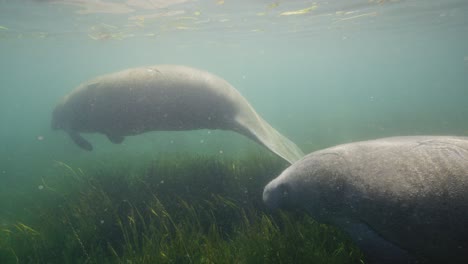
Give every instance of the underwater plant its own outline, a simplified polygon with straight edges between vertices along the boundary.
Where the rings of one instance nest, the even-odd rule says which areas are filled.
[[[330,226],[319,224],[308,216],[299,212],[276,212],[272,214],[264,206],[261,197],[263,186],[288,164],[272,155],[253,155],[241,159],[181,154],[171,154],[160,156],[136,169],[117,163],[86,169],[58,162],[56,167],[57,173],[43,178],[40,183],[41,187],[20,204],[27,206],[22,212],[9,212],[16,216],[10,224],[0,226],[0,263],[362,263],[362,255],[346,236]]]

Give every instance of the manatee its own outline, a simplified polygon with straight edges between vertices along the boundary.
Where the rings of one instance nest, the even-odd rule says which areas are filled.
[[[345,231],[367,256],[370,262],[381,263],[468,263],[468,137],[434,136],[410,136],[408,137],[394,137],[344,144],[310,153],[286,169],[276,178],[266,185],[263,194],[263,199],[267,206],[274,208],[297,209],[306,211],[318,221],[334,225]]]
[[[225,80],[208,72],[184,66],[172,65],[158,65],[156,66],[134,68],[97,77],[80,85],[63,98],[53,110],[52,119],[52,129],[63,129],[77,145],[86,150],[93,150],[92,144],[82,137],[79,133],[102,133],[113,143],[120,143],[124,140],[125,136],[136,135],[150,131],[172,131],[206,129],[217,129],[234,131],[243,135],[264,146],[274,153],[291,163],[296,161],[304,156],[301,150],[291,141],[276,130],[261,117],[241,94]]]

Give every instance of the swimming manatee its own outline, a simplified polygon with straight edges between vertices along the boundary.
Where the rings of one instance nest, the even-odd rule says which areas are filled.
[[[433,136],[414,136],[410,137],[393,137],[340,145],[311,153],[289,167],[264,188],[263,201],[271,208],[298,208],[307,210],[317,221],[335,225],[347,232],[354,241],[368,257],[369,262],[382,263],[468,263],[468,137]]]
[[[214,129],[231,130],[239,133],[261,144],[282,158],[292,163],[305,156],[301,150],[292,142],[277,131],[265,121],[261,117],[241,94],[225,80],[208,72],[184,66],[170,65],[159,65],[147,67],[134,68],[98,77],[82,84],[63,98],[53,111],[52,128],[65,130],[77,145],[86,150],[92,150],[92,145],[79,134],[83,133],[101,133],[106,135],[112,143],[121,143],[125,136],[135,135],[150,131],[174,131],[181,130]]]

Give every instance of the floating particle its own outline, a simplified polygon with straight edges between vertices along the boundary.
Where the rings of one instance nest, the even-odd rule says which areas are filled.
[[[196,11],[193,13],[196,17],[197,16],[201,15],[201,12],[200,11]]]
[[[41,141],[44,140],[44,136],[40,135],[38,137],[37,135],[37,140]]]
[[[43,190],[44,188],[44,186],[43,185],[39,185],[38,188],[39,190]]]
[[[219,150],[219,154],[223,154],[223,150]]]
[[[162,180],[161,179],[160,184],[164,184],[164,180]]]
[[[315,4],[311,6],[310,7],[298,10],[292,11],[288,11],[280,13],[280,16],[300,15],[306,14],[318,8],[318,5]]]
[[[104,220],[100,220],[100,223],[101,225],[104,224],[105,221]]]
[[[464,61],[468,61],[468,56],[465,56],[464,59]]]
[[[202,140],[201,138],[200,143],[203,144],[204,142],[203,138]]]
[[[8,30],[8,28],[3,26],[0,26],[0,30]]]
[[[44,39],[45,38],[48,36],[48,33],[44,32],[35,32],[31,34],[33,35],[31,36]]]
[[[223,0],[217,0],[216,3],[218,5],[222,5],[226,2]]]
[[[374,17],[378,15],[378,13],[376,12],[369,12],[371,13],[367,13],[353,16],[340,19],[333,22],[333,23],[337,23],[343,21],[359,18],[366,17]],[[352,12],[347,12],[346,15],[349,14],[354,13]]]
[[[273,3],[268,5],[268,8],[271,9],[275,8],[279,6],[279,2],[275,2]]]

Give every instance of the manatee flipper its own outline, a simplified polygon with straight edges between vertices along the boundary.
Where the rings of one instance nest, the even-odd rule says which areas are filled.
[[[387,264],[400,263],[415,263],[416,259],[406,251],[380,236],[377,232],[364,222],[355,222],[344,219],[334,220],[334,224],[344,229],[356,244],[366,255],[369,263]]]
[[[105,135],[107,136],[107,137],[112,143],[116,144],[118,144],[122,143],[125,138],[124,136],[117,135],[109,133]]]
[[[259,116],[249,104],[252,111],[251,113],[242,115],[241,113],[234,119],[240,127],[238,128],[238,132],[243,134],[263,145],[279,156],[286,160],[292,164],[302,158],[304,154],[298,146],[280,133]]]
[[[80,147],[88,151],[94,150],[91,144],[86,140],[78,133],[73,131],[68,131],[68,133],[72,140]]]

